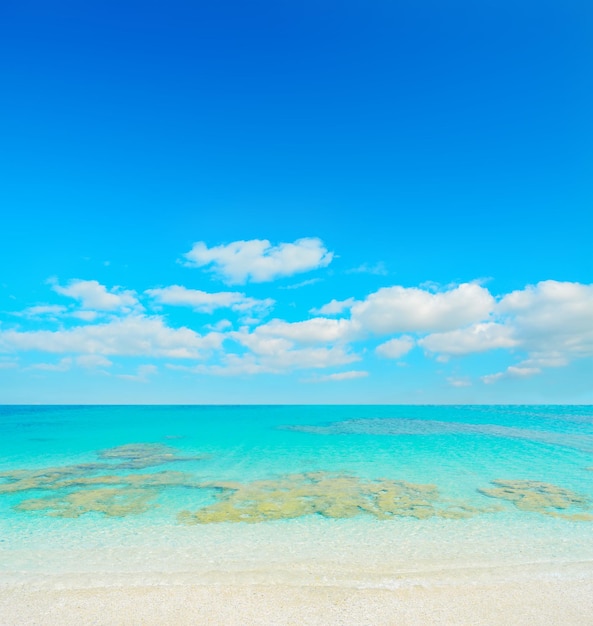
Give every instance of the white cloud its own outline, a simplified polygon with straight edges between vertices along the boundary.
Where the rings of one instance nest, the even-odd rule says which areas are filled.
[[[492,384],[502,379],[509,378],[523,378],[532,376],[541,373],[541,369],[536,367],[509,366],[504,372],[483,376],[482,381],[486,384]]]
[[[281,374],[302,369],[321,369],[343,365],[360,360],[359,356],[348,352],[343,346],[335,346],[330,348],[322,347],[311,347],[299,349],[291,349],[289,345],[283,344],[281,339],[275,345],[269,344],[263,349],[256,353],[239,355],[235,354],[226,354],[223,360],[223,365],[207,366],[197,366],[191,370],[198,373],[205,373],[228,376],[246,374],[252,375],[266,373]]]
[[[89,310],[81,310],[79,311],[75,311],[69,314],[72,317],[85,321],[90,322],[96,320],[101,315],[98,312]]]
[[[279,289],[288,290],[300,289],[300,288],[314,284],[316,284],[322,280],[319,278],[311,278],[313,279],[308,279],[292,285],[280,286]]]
[[[371,274],[376,275],[380,275],[384,276],[388,274],[388,272],[384,263],[385,262],[379,262],[373,265],[368,263],[364,263],[357,267],[346,270],[346,274],[358,273]]]
[[[242,345],[248,348],[257,355],[274,355],[294,348],[294,343],[284,338],[263,336],[256,332],[250,333],[243,331],[230,333],[235,340]]]
[[[274,246],[267,240],[236,241],[229,244],[208,248],[204,242],[196,242],[190,251],[184,255],[189,266],[202,267],[210,266],[223,280],[230,284],[241,284],[250,280],[254,282],[267,282],[279,277],[292,275],[327,266],[333,258],[333,253],[328,251],[319,238],[303,238],[291,243],[284,243]]]
[[[166,326],[162,319],[156,316],[150,317],[136,315],[113,319],[106,323],[52,331],[0,331],[0,349],[4,351],[21,350],[36,350],[54,353],[75,353],[107,355],[138,355],[163,356],[173,358],[201,358],[204,351],[220,348],[223,338],[223,334],[211,332],[203,337],[185,326],[176,329]]]
[[[133,291],[124,290],[116,286],[110,290],[95,280],[84,280],[74,279],[69,282],[67,286],[63,287],[51,280],[53,290],[57,293],[77,300],[81,302],[83,308],[104,311],[127,310],[140,306]]]
[[[548,280],[511,293],[502,298],[497,307],[497,313],[506,317],[506,324],[512,326],[522,346],[533,356],[540,358],[564,358],[568,359],[593,356],[593,285]]]
[[[368,373],[367,371],[357,370],[353,370],[349,371],[331,374],[317,377],[308,381],[309,382],[337,382],[341,381],[367,377]]]
[[[301,369],[316,369],[337,366],[357,361],[360,357],[348,351],[343,340],[350,331],[351,325],[350,320],[335,320],[324,318],[316,318],[302,322],[291,323],[280,320],[276,320],[260,326],[250,332],[245,326],[239,331],[228,333],[228,337],[250,351],[244,354],[225,354],[222,365],[200,366],[192,370],[201,373],[210,373],[223,375],[267,373],[281,373]],[[330,344],[325,347],[318,344]]]
[[[452,330],[471,323],[484,320],[494,307],[494,299],[486,289],[476,284],[466,283],[445,292],[433,293],[416,288],[406,288],[399,286],[383,288],[368,296],[364,301],[355,303],[352,308],[352,319],[360,324],[362,329],[379,334],[387,334],[401,332],[428,332]]]
[[[505,371],[483,377],[484,382],[490,384],[504,378],[516,378],[538,374],[544,368],[565,366],[573,359],[593,356],[593,285],[548,280],[513,292],[503,297],[494,307],[493,316],[497,321],[480,323],[443,333],[434,333],[421,339],[417,342],[430,352],[440,353],[439,360],[445,360],[452,355],[457,356],[503,348],[527,353],[528,358],[515,366],[511,366]]]
[[[0,369],[13,369],[17,367],[18,367],[18,363],[15,361],[8,361],[0,360]]]
[[[30,369],[46,371],[55,372],[63,372],[67,371],[71,368],[72,360],[69,356],[61,359],[58,363],[39,363],[33,364],[28,368]]]
[[[118,375],[118,378],[131,381],[144,383],[148,382],[150,376],[154,375],[158,372],[158,368],[154,365],[142,365],[137,368],[137,373],[133,375],[127,374]]]
[[[113,364],[110,360],[103,356],[95,354],[90,354],[86,355],[82,355],[76,358],[76,364],[84,368],[91,369],[101,367],[109,367]]]
[[[189,306],[200,312],[211,313],[218,308],[229,308],[235,311],[241,312],[257,310],[264,311],[273,306],[275,301],[269,298],[262,300],[251,298],[240,292],[222,292],[210,293],[199,290],[190,289],[177,285],[164,288],[147,290],[146,293],[162,304],[181,306]]]
[[[36,305],[27,308],[20,312],[12,313],[14,315],[31,319],[41,318],[55,321],[59,318],[61,319],[69,317],[79,319],[86,321],[93,321],[100,315],[98,312],[89,310],[82,310],[70,311],[67,307],[60,305]]]
[[[57,305],[35,305],[37,306],[32,306],[25,309],[21,312],[14,314],[24,317],[34,318],[35,317],[57,317],[61,316],[67,312],[67,308],[65,306]]]
[[[252,350],[257,343],[273,340],[279,340],[301,344],[319,344],[334,343],[344,341],[352,337],[356,329],[350,320],[342,319],[338,320],[318,317],[303,321],[292,323],[277,319],[271,321],[256,328],[248,337],[245,332],[233,333],[233,337],[245,345],[251,344]]]
[[[222,332],[229,329],[233,326],[232,322],[227,319],[221,319],[215,323],[204,326],[204,328],[214,331],[218,332]]]
[[[380,345],[376,349],[376,353],[383,357],[388,358],[396,359],[401,357],[408,353],[414,346],[415,342],[413,338],[409,336],[402,336],[404,337],[392,339]]]
[[[515,331],[511,327],[492,322],[474,324],[469,327],[442,333],[431,334],[418,341],[419,345],[431,352],[449,355],[463,355],[487,351],[500,348],[512,348],[518,345],[519,341],[513,337]]]
[[[323,315],[334,315],[339,314],[348,309],[355,303],[355,298],[349,298],[341,301],[334,299],[329,302],[318,309],[311,309],[310,313],[314,314]]]
[[[466,387],[471,386],[471,382],[469,378],[465,377],[450,377],[446,379],[448,380],[447,381],[451,386],[460,388],[461,387]]]

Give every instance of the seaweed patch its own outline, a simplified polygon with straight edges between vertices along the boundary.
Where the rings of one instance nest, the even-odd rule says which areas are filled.
[[[423,519],[431,517],[458,518],[470,517],[486,510],[473,507],[466,503],[442,499],[436,486],[389,480],[363,480],[358,477],[320,472],[287,475],[277,479],[255,481],[248,483],[215,482],[201,485],[217,491],[218,502],[195,511],[182,511],[178,516],[179,522],[187,524],[201,524],[223,522],[242,522],[253,523],[296,518],[316,514],[327,518],[348,519],[365,513],[381,520],[396,517],[408,517]]]
[[[61,497],[49,498],[35,498],[22,501],[15,508],[21,511],[37,511],[52,517],[75,518],[87,513],[100,513],[112,517],[122,517],[132,514],[138,514],[146,512],[157,495],[157,491],[137,488],[101,488],[80,490]]]
[[[576,492],[550,483],[525,480],[492,480],[493,488],[477,489],[481,493],[489,497],[508,501],[521,510],[576,521],[593,521],[593,514],[587,513],[591,508],[590,500],[585,496]]]

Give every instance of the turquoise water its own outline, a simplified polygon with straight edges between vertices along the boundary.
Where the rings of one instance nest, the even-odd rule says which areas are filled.
[[[0,571],[7,575],[63,572],[180,571],[202,572],[233,567],[246,560],[261,572],[266,563],[283,561],[283,572],[307,561],[332,562],[332,571],[343,565],[401,571],[401,567],[491,564],[593,561],[593,407],[587,406],[77,406],[0,407]]]

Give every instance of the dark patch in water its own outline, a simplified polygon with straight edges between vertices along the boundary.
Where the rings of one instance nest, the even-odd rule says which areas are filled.
[[[323,435],[348,435],[352,434],[367,435],[482,435],[505,438],[526,440],[535,442],[568,447],[588,452],[593,452],[593,436],[587,435],[567,434],[491,424],[475,424],[460,422],[450,422],[431,420],[420,420],[404,418],[372,418],[370,419],[354,419],[337,422],[322,426],[310,425],[289,425],[278,427],[285,430]]]
[[[327,518],[345,519],[364,514],[380,519],[407,517],[422,519],[433,517],[456,519],[471,517],[479,513],[496,510],[476,508],[465,502],[445,499],[441,497],[436,486],[384,479],[378,480],[366,480],[353,476],[321,472],[288,475],[275,479],[242,483],[217,482],[201,485],[218,491],[218,502],[193,512],[183,511],[178,516],[179,521],[186,524],[201,524],[225,522],[241,522],[254,523],[290,519],[317,514]]]

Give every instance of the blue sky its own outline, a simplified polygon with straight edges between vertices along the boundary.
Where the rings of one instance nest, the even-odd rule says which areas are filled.
[[[0,53],[4,96],[0,99],[2,244],[0,248],[0,402],[356,403],[593,402],[592,170],[593,156],[593,8],[589,2],[245,2],[22,2],[0,8]]]

